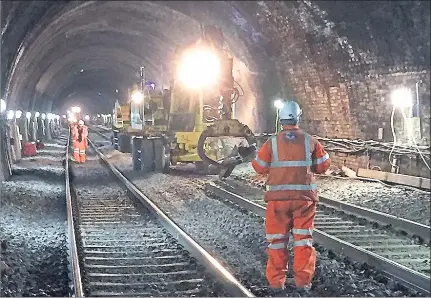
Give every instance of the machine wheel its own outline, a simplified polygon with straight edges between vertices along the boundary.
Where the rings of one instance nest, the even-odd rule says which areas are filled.
[[[117,131],[113,131],[113,135],[112,142],[115,150],[118,150],[119,148],[119,141],[118,137],[119,133]]]
[[[164,162],[162,172],[166,174],[168,174],[170,171],[171,160],[170,159],[170,154],[169,152],[165,152],[167,151],[166,146],[165,149]]]
[[[154,151],[154,161],[155,171],[158,172],[163,172],[165,153],[165,147],[164,149],[163,139],[159,138],[155,139],[153,139]]]
[[[132,143],[131,136],[130,136],[126,134],[119,134],[118,142],[119,144],[119,151],[125,153],[131,153],[132,149]]]
[[[154,146],[153,141],[155,140],[149,139],[143,139],[142,142],[141,156],[142,170],[146,172],[150,172],[154,171],[154,160],[155,162]]]
[[[138,138],[134,137],[133,139],[132,137],[132,152],[133,170],[136,171],[141,171],[142,167],[141,155],[142,147],[142,138]]]
[[[162,138],[158,139],[153,139],[154,148],[154,152],[155,160],[154,158],[155,167],[155,171],[157,172],[168,173],[170,169],[170,156],[169,149],[171,149],[167,146]]]

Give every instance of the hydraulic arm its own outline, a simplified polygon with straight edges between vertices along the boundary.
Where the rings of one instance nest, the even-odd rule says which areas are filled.
[[[235,166],[243,162],[248,161],[254,157],[256,152],[256,140],[252,132],[247,125],[241,123],[233,117],[233,110],[235,103],[239,96],[239,92],[234,83],[235,83],[232,73],[233,65],[233,59],[223,48],[224,37],[221,31],[214,27],[205,27],[203,34],[203,42],[217,53],[220,60],[220,75],[218,87],[220,96],[218,109],[218,116],[201,134],[198,141],[197,151],[199,156],[203,162],[219,167],[219,177],[226,178],[231,174]],[[214,160],[207,155],[205,149],[205,139],[210,138],[227,137],[243,138],[247,141],[247,145],[243,144],[239,146],[235,146],[232,152],[227,156],[219,160]]]

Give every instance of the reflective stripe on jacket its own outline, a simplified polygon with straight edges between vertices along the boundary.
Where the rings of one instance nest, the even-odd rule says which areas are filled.
[[[316,139],[301,130],[296,126],[285,126],[283,131],[272,137],[262,146],[252,164],[258,174],[268,173],[268,177],[266,183],[265,201],[280,200],[308,200],[317,201],[317,187],[313,173],[323,173],[330,167],[330,159],[323,147]]]

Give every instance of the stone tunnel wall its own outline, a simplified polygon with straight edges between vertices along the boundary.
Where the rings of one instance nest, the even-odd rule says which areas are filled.
[[[430,66],[412,56],[389,58],[380,56],[371,44],[369,48],[354,47],[347,37],[338,35],[334,24],[326,20],[323,13],[314,6],[305,1],[283,5],[278,2],[265,3],[260,20],[261,26],[271,38],[272,46],[280,51],[278,61],[285,88],[290,90],[290,95],[298,101],[304,110],[302,125],[308,132],[324,137],[352,139],[377,140],[379,128],[383,128],[383,138],[378,141],[391,142],[393,140],[390,123],[392,108],[390,93],[398,87],[406,87],[412,90],[413,98],[416,99],[415,84],[419,82],[421,140],[415,139],[418,143],[430,145]],[[383,170],[390,171],[387,153],[382,156],[351,155],[339,153],[331,153],[334,165],[339,166],[344,165],[355,170],[360,167],[379,166]],[[417,160],[409,163],[410,159],[406,157],[401,159],[400,172],[412,175],[429,176],[429,171],[418,155]],[[394,125],[398,140],[405,140],[404,121],[396,114]],[[319,12],[323,17],[315,17]],[[397,38],[385,36],[379,38]],[[414,53],[414,49],[410,49],[410,53]]]

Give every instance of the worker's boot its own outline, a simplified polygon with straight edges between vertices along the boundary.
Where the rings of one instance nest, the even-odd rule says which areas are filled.
[[[301,294],[308,294],[311,290],[311,286],[312,286],[310,283],[309,285],[301,286],[297,286],[296,288],[297,292],[299,292]]]
[[[270,293],[272,297],[285,297],[286,295],[286,291],[285,287],[281,287],[283,288],[270,288]]]

